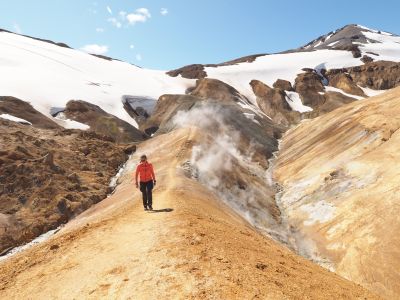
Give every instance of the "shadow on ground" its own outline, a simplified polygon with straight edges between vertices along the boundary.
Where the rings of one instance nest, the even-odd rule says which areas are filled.
[[[152,213],[156,213],[167,212],[171,212],[175,209],[169,208],[166,208],[162,209],[152,209],[154,210],[148,212]]]

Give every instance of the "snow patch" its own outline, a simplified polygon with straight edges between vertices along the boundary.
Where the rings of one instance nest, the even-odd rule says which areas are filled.
[[[360,87],[363,91],[365,95],[366,94],[368,97],[372,97],[378,95],[379,95],[387,91],[388,90],[376,90],[368,88]]]
[[[303,105],[299,94],[295,92],[286,91],[286,96],[285,98],[287,102],[292,109],[292,110],[300,112],[300,113],[312,111],[313,110],[311,107]]]
[[[331,47],[333,46],[339,42],[339,40],[334,42],[333,42],[329,44],[327,45]]]
[[[117,185],[119,179],[125,171],[132,156],[131,154],[128,159],[119,169],[116,175],[113,176],[110,181],[109,186],[110,187],[114,189]]]
[[[30,242],[24,245],[16,247],[10,250],[6,255],[0,256],[0,261],[4,260],[14,255],[30,248],[33,246],[43,242],[47,240],[61,229],[62,225],[54,229],[49,231],[39,236]]]
[[[3,114],[5,113],[1,114],[0,113],[0,118],[15,122],[23,124],[32,125],[32,123],[24,119],[20,118],[7,114]]]
[[[86,130],[90,129],[90,126],[86,124],[82,123],[66,118],[65,114],[63,112],[59,112],[55,118],[54,118],[57,123],[67,129],[75,129]]]
[[[338,92],[346,96],[359,100],[365,99],[365,97],[363,97],[347,93],[342,90],[341,89],[330,86],[325,86],[325,89],[328,93],[329,91],[334,92]]]

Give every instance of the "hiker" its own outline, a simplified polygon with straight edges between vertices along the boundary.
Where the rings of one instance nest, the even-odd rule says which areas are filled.
[[[141,155],[140,162],[136,169],[135,180],[136,188],[139,188],[138,181],[138,176],[140,176],[140,180],[139,182],[140,186],[140,190],[142,193],[143,202],[144,210],[153,210],[152,205],[152,188],[156,185],[156,181],[154,172],[152,164],[147,161],[147,155]]]

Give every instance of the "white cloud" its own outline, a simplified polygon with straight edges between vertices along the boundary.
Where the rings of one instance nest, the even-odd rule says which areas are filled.
[[[135,12],[129,13],[125,11],[119,11],[118,16],[119,17],[111,17],[106,20],[111,23],[114,26],[118,28],[126,27],[128,25],[133,25],[139,22],[143,23],[147,21],[152,16],[147,8],[139,8],[134,11]]]
[[[108,18],[107,21],[111,23],[114,26],[118,28],[121,28],[122,27],[122,23],[115,18]]]
[[[96,32],[100,33],[104,32],[104,29],[102,28],[96,28]]]
[[[14,22],[13,27],[16,33],[21,34],[22,34],[22,31],[19,25],[20,24],[15,23]]]
[[[146,8],[138,8],[140,9],[136,9],[135,12],[127,14],[126,17],[126,18],[129,23],[129,24],[133,25],[138,22],[142,22],[142,23],[146,22],[150,17],[151,19],[151,15],[148,9]]]
[[[148,18],[152,17],[151,16],[151,15],[148,9],[146,8],[140,8],[136,10],[136,12],[145,16]]]
[[[136,59],[137,61],[141,61],[142,59],[142,58],[141,54],[136,54]]]
[[[129,47],[130,49],[134,49],[135,47],[132,43]]]
[[[146,22],[147,18],[146,16],[140,14],[132,13],[130,14],[128,14],[127,17],[128,22],[133,25],[134,24],[138,22]]]
[[[89,44],[84,46],[80,49],[88,53],[92,54],[96,54],[100,55],[104,54],[108,52],[108,46],[106,45]]]
[[[111,10],[110,6],[107,6],[106,8],[109,14],[112,14],[112,10]]]
[[[160,10],[161,15],[165,16],[166,15],[168,14],[168,9],[166,8],[161,8],[161,12]]]

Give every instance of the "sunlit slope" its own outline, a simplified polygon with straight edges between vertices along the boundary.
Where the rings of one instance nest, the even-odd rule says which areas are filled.
[[[275,179],[281,184],[283,191],[278,197],[289,224],[297,238],[298,246],[303,248],[308,256],[317,255],[326,259],[337,273],[391,299],[399,298],[400,294],[400,239],[398,233],[400,229],[400,171],[399,167],[400,159],[399,149],[400,143],[400,89],[398,88],[379,96],[359,102],[352,103],[313,120],[304,122],[287,133],[283,139],[275,171]]]
[[[0,264],[0,298],[9,299],[77,298],[84,299],[152,299],[156,298],[169,299],[247,299],[257,297],[265,299],[288,299],[299,298],[322,299],[332,298],[347,299],[372,299],[376,298],[360,287],[292,253],[272,240],[262,237],[206,188],[193,179],[186,177],[181,164],[191,156],[191,150],[202,133],[194,128],[183,128],[159,136],[140,145],[137,152],[131,159],[119,186],[113,195],[81,215],[50,240]],[[144,213],[139,195],[132,182],[132,173],[140,153],[147,153],[154,165],[158,176],[158,183],[155,190],[154,213]]]

